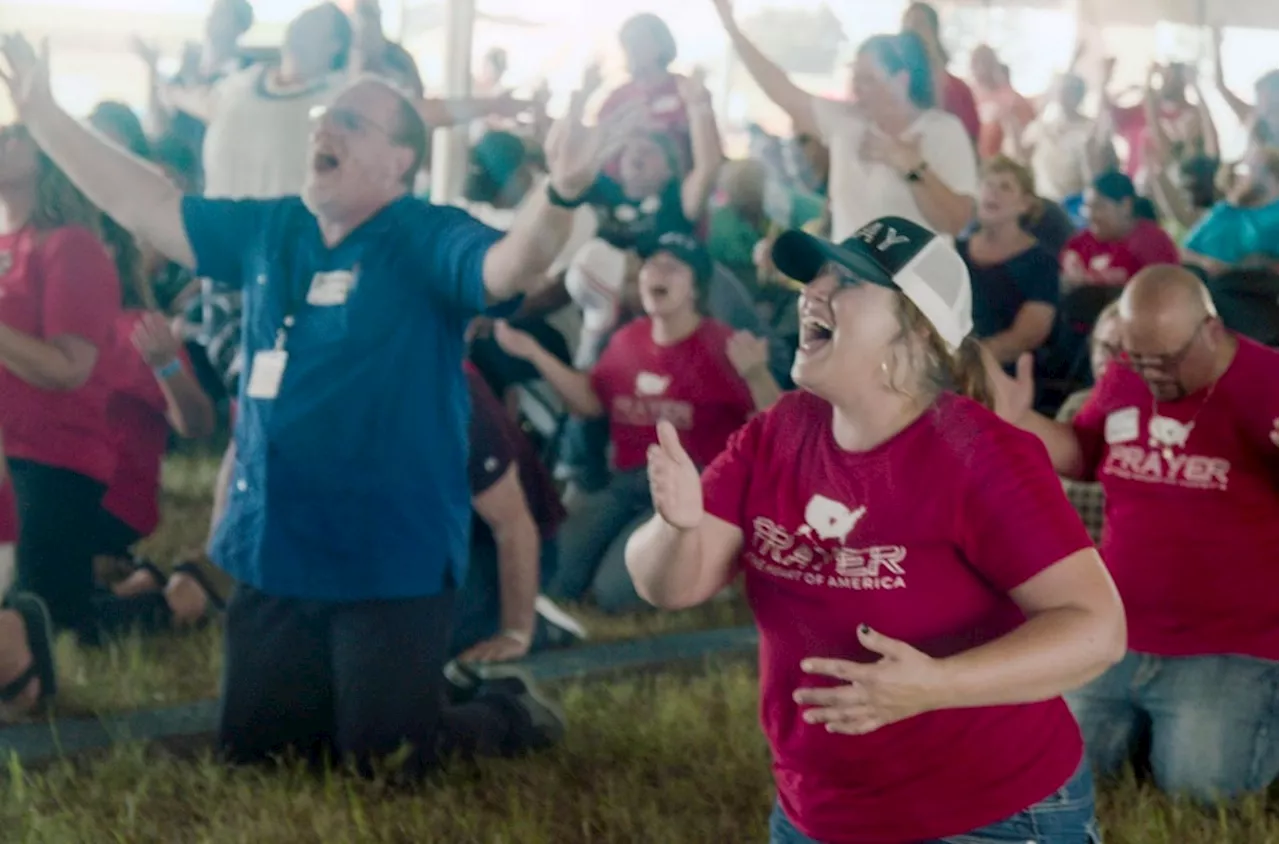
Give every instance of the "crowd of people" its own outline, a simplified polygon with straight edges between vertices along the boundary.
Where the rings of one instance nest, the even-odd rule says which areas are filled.
[[[1204,95],[1189,65],[1154,66],[1134,105],[1119,105],[1107,59],[1091,93],[1075,59],[1044,95],[1019,93],[994,49],[973,49],[967,82],[954,74],[934,8],[911,3],[900,30],[857,46],[844,100],[818,98],[798,86],[740,29],[730,0],[710,0],[744,69],[793,123],[793,138],[751,129],[751,157],[729,162],[703,78],[672,72],[678,45],[660,17],[637,14],[618,33],[630,80],[600,100],[601,70],[589,66],[559,121],[548,118],[546,90],[521,100],[504,89],[505,56],[491,52],[472,99],[428,99],[411,54],[384,36],[376,2],[316,5],[291,22],[278,52],[242,48],[254,12],[247,0],[214,0],[202,44],[166,79],[154,48],[135,45],[152,76],[144,119],[123,103],[101,103],[86,122],[66,114],[50,94],[47,60],[18,35],[3,36],[3,75],[21,120],[0,131],[0,717],[21,717],[57,694],[52,639],[66,629],[90,647],[127,630],[160,631],[222,617],[226,654],[217,743],[229,761],[254,762],[291,749],[313,760],[350,756],[364,769],[409,741],[408,775],[422,774],[448,755],[510,755],[555,744],[564,718],[513,660],[587,637],[567,602],[615,613],[736,599],[740,582],[761,633],[761,715],[779,791],[769,830],[775,844],[893,841],[1097,840],[1092,780],[1137,763],[1164,789],[1210,800],[1261,789],[1277,779],[1277,294],[1279,90],[1275,71],[1259,79],[1251,104],[1214,80],[1250,138],[1240,161],[1224,162]],[[134,548],[159,526],[160,466],[173,437],[203,438],[230,428],[209,524],[209,556],[155,565]],[[431,130],[467,126],[473,141],[462,199],[445,204],[428,196]],[[536,425],[532,407],[551,408],[558,425]]]

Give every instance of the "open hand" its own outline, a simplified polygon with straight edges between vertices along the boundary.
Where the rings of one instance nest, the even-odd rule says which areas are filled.
[[[523,360],[528,360],[534,356],[540,347],[538,341],[531,335],[524,331],[514,328],[506,320],[498,320],[493,323],[493,336],[502,350],[513,357]]]
[[[871,129],[865,133],[860,150],[860,157],[866,161],[883,163],[904,176],[922,166],[924,161],[921,149],[921,140],[919,136],[913,136],[906,138],[893,137],[877,130]]]
[[[668,420],[662,420],[657,424],[658,443],[649,447],[647,454],[649,483],[653,505],[661,517],[673,527],[684,530],[696,528],[704,514],[701,482],[698,470],[680,442],[678,432]]]
[[[565,199],[578,199],[592,186],[605,163],[613,157],[635,130],[643,126],[647,118],[647,107],[642,102],[621,110],[600,126],[588,127],[583,122],[584,97],[580,93],[574,97],[567,115],[552,126],[545,143],[547,168],[551,185]]]
[[[994,403],[994,412],[1003,420],[1015,425],[1020,424],[1031,411],[1033,405],[1035,389],[1033,374],[1033,356],[1029,353],[1025,353],[1018,358],[1016,369],[1016,378],[1010,378],[993,355],[983,347],[982,357]]]
[[[162,368],[178,358],[180,345],[178,338],[180,331],[176,331],[161,313],[149,312],[141,317],[131,335],[132,342],[148,365],[155,369]]]
[[[939,661],[905,643],[890,638],[861,625],[858,632],[859,642],[867,649],[883,656],[875,663],[862,663],[837,659],[812,658],[802,661],[802,670],[811,675],[822,675],[844,681],[845,685],[817,688],[801,688],[794,693],[794,700],[803,706],[813,707],[803,712],[806,723],[824,725],[828,732],[862,735],[939,707],[946,698]]]
[[[0,71],[0,78],[8,89],[14,105],[21,115],[32,105],[38,102],[51,100],[52,96],[49,87],[48,58],[48,41],[43,39],[39,53],[21,34],[0,34],[0,55],[4,60],[5,69]]]
[[[501,633],[491,638],[479,642],[461,654],[458,658],[460,662],[477,662],[481,663],[490,662],[500,662],[518,659],[526,655],[529,650],[529,644],[507,635]]]

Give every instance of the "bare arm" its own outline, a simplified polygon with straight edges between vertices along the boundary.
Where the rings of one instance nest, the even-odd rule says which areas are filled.
[[[1096,550],[1089,547],[1067,556],[1011,591],[1010,595],[1028,619],[1020,627],[993,641],[940,661],[950,708],[1009,705],[1050,699],[1091,681],[1124,656],[1127,640],[1125,617],[1119,595]]]
[[[746,373],[743,377],[751,394],[756,411],[761,412],[770,408],[784,393],[770,371],[766,363]]]
[[[166,401],[166,416],[173,430],[182,438],[197,439],[212,435],[214,428],[214,413],[211,401],[195,379],[184,367],[168,378],[156,378]]]
[[[675,528],[657,514],[632,534],[627,543],[625,554],[627,567],[640,597],[659,609],[676,610],[696,606],[710,599],[731,583],[736,572],[735,563],[743,541],[742,533],[737,527],[705,513],[696,527],[689,529]]]
[[[926,168],[918,180],[910,183],[916,202],[925,218],[936,230],[955,236],[960,235],[969,225],[975,212],[975,205],[973,197],[955,192],[930,168]]]
[[[41,148],[88,198],[126,228],[176,262],[194,268],[195,258],[182,221],[182,193],[159,169],[136,157],[67,114],[46,94],[28,102],[22,112],[27,127]]]
[[[532,638],[535,620],[534,602],[538,594],[541,539],[519,480],[518,465],[513,462],[504,475],[486,490],[473,498],[473,508],[492,531],[497,548],[502,630],[518,633]]]
[[[1034,351],[1045,343],[1052,330],[1057,309],[1053,305],[1039,301],[1031,301],[1023,304],[1016,315],[1013,323],[1008,329],[981,341],[1001,364],[1013,363],[1024,353]]]
[[[539,345],[528,358],[539,373],[565,401],[571,413],[584,418],[594,418],[602,416],[606,410],[592,387],[590,375],[568,366]]]
[[[88,381],[98,358],[98,349],[91,343],[79,337],[68,335],[59,336],[44,340],[17,331],[0,323],[0,364],[23,381],[39,389],[62,391],[75,390]]]
[[[432,128],[440,128],[451,127],[467,123],[493,115],[513,117],[533,107],[534,103],[515,99],[509,96],[451,99],[430,98],[419,101],[418,109],[425,123]]]
[[[813,107],[813,96],[793,83],[784,70],[762,53],[740,30],[727,0],[717,0],[716,7],[723,25],[737,54],[753,79],[771,101],[788,114],[792,121],[796,134],[820,135]]]
[[[683,180],[681,194],[683,214],[687,220],[696,222],[701,218],[708,199],[716,182],[724,157],[709,94],[700,85],[688,84],[685,98],[689,117],[693,160],[691,170]]]
[[[160,98],[169,109],[180,111],[205,123],[213,119],[216,101],[213,87],[208,85],[183,86],[170,84],[159,87]]]
[[[1222,33],[1216,26],[1213,31],[1213,47],[1214,77],[1215,87],[1241,123],[1247,125],[1251,123],[1255,114],[1255,110],[1253,106],[1232,92],[1226,83],[1221,53],[1222,41]]]
[[[1193,89],[1196,99],[1196,106],[1198,122],[1198,128],[1202,143],[1204,156],[1216,160],[1221,159],[1219,136],[1204,94],[1198,83],[1193,82]]]
[[[547,270],[559,254],[572,229],[573,211],[550,204],[545,188],[535,187],[504,237],[489,250],[484,261],[484,288],[492,301],[504,301],[533,289],[543,282]]]

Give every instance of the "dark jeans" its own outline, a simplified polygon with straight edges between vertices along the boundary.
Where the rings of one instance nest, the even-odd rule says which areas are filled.
[[[131,547],[143,537],[136,530],[123,522],[100,505],[95,523],[94,550],[95,555],[100,555],[124,558],[130,556]]]
[[[86,644],[97,644],[103,636],[137,629],[150,630],[168,628],[173,617],[162,593],[122,599],[96,589],[92,559],[98,550],[94,527],[98,522],[105,485],[75,472],[19,459],[8,461],[18,505],[20,533],[17,549],[17,589],[34,593],[44,599],[56,627],[74,631]]]
[[[450,658],[458,656],[472,646],[498,634],[502,628],[499,561],[497,548],[492,541],[472,542],[466,583],[457,595],[449,654]],[[545,589],[554,573],[558,553],[555,539],[543,541],[540,558],[539,590]],[[556,644],[546,621],[539,615],[535,621],[535,630],[530,649],[530,654]]]
[[[1087,763],[1083,763],[1076,773],[1056,792],[1043,800],[1004,820],[972,831],[920,844],[1009,844],[1027,842],[1038,844],[1101,844],[1102,839],[1095,820],[1093,780]],[[769,823],[770,844],[821,844],[798,830],[785,814],[779,804],[775,804]]]
[[[368,774],[372,761],[391,755],[408,743],[413,749],[397,773],[411,780],[422,776],[450,757],[511,755],[523,751],[521,711],[507,698],[484,696],[462,706],[445,706],[446,682],[443,672],[452,625],[453,592],[420,598],[342,603],[274,597],[238,584],[227,608],[225,623],[225,662],[217,737],[219,749],[234,764],[261,762],[293,750],[309,762],[352,759]]]

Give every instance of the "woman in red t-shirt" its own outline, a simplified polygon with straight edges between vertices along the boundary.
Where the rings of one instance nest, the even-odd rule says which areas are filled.
[[[42,596],[57,624],[86,634],[92,626],[92,524],[115,463],[114,439],[105,418],[110,389],[107,370],[98,361],[110,346],[113,322],[120,309],[120,288],[116,270],[100,239],[101,215],[38,150],[22,125],[0,128],[0,287],[0,418],[21,522],[17,551],[19,588]]]
[[[1112,171],[1098,176],[1084,195],[1089,227],[1073,236],[1067,243],[1061,255],[1062,283],[1064,291],[1091,284],[1121,287],[1141,269],[1156,264],[1179,264],[1180,258],[1177,247],[1167,233],[1155,222],[1138,216],[1134,207],[1139,198],[1132,180],[1123,173]]]
[[[646,316],[633,321],[615,333],[590,373],[572,369],[538,345],[532,337],[499,322],[494,333],[506,353],[530,361],[578,417],[609,417],[614,473],[607,487],[570,516],[560,532],[560,554],[555,578],[547,591],[551,597],[576,601],[589,591],[603,610],[617,612],[642,606],[626,572],[622,553],[628,534],[653,512],[643,471],[646,449],[655,442],[654,423],[667,418],[689,438],[693,459],[701,465],[709,463],[750,415],[775,401],[779,391],[767,369],[767,343],[747,335],[735,335],[730,327],[702,316],[698,301],[711,277],[712,263],[701,245],[686,234],[668,232],[640,250],[645,259],[639,275],[640,297]]]
[[[971,337],[971,296],[964,264],[951,245],[910,221],[885,217],[866,226],[838,247],[796,231],[784,235],[774,247],[774,263],[792,278],[810,281],[801,298],[802,339],[792,374],[804,391],[789,394],[738,432],[701,478],[671,425],[662,423],[647,460],[656,516],[634,534],[627,549],[627,564],[641,596],[663,608],[691,607],[715,595],[741,571],[760,632],[761,721],[771,745],[779,800],[770,824],[774,842],[921,842],[963,835],[968,842],[1036,839],[1043,844],[1079,844],[1095,836],[1092,785],[1079,732],[1060,695],[1094,677],[1123,655],[1124,613],[1106,572],[1037,441],[1003,422],[972,397],[987,394],[980,352]]]

